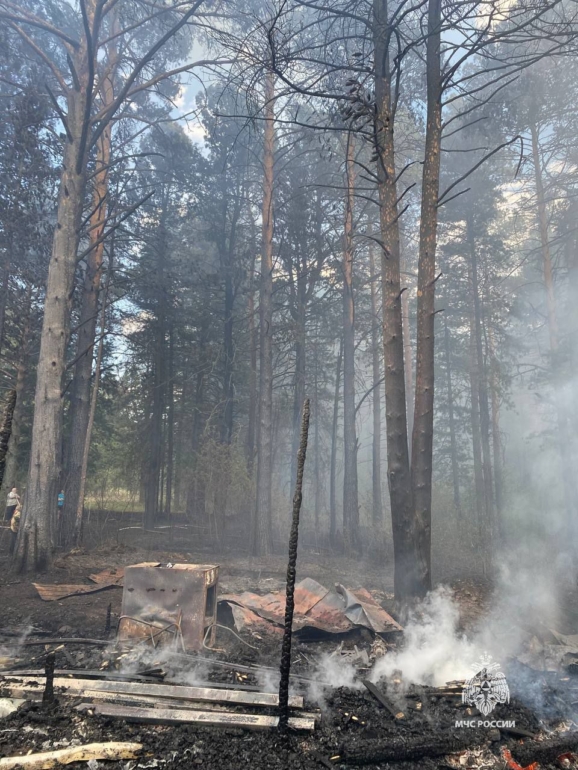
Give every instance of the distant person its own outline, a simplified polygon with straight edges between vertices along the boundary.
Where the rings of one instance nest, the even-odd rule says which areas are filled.
[[[58,504],[59,513],[61,513],[64,506],[65,495],[64,494],[64,490],[61,490],[59,494],[58,495],[58,499],[57,506]]]
[[[11,518],[10,525],[11,535],[9,555],[13,555],[15,551],[19,528],[20,524],[21,512],[21,504],[19,501]]]
[[[15,487],[8,493],[4,521],[10,522],[18,504],[20,503],[20,499],[17,488]]]

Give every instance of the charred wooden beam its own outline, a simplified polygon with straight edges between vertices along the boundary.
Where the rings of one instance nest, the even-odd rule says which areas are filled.
[[[388,743],[372,742],[362,746],[358,744],[352,749],[345,749],[339,757],[340,761],[357,766],[376,764],[387,762],[398,762],[415,760],[420,758],[442,756],[482,745],[487,741],[487,732],[468,729],[463,736],[451,733],[428,736],[420,736],[406,739],[402,738],[391,739]]]

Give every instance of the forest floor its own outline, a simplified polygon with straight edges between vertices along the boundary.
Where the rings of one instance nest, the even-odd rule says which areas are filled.
[[[130,724],[94,714],[79,713],[72,699],[60,698],[54,707],[28,701],[16,712],[0,720],[0,756],[6,757],[99,741],[134,741],[144,744],[140,760],[91,764],[93,768],[201,768],[205,770],[240,770],[244,765],[254,770],[320,770],[324,767],[348,768],[359,766],[405,770],[444,768],[505,768],[504,747],[527,765],[539,758],[541,768],[573,767],[570,757],[560,759],[560,745],[545,752],[549,740],[558,741],[578,720],[578,679],[558,671],[535,673],[519,662],[521,680],[529,676],[541,693],[541,708],[528,707],[512,687],[512,702],[497,707],[490,718],[515,720],[516,727],[538,736],[540,741],[514,739],[508,732],[455,727],[455,722],[469,717],[459,697],[439,695],[433,688],[415,688],[403,697],[404,717],[396,720],[362,685],[321,690],[302,684],[306,711],[321,708],[319,721],[313,733],[281,735],[274,730],[255,732],[232,728]],[[2,610],[0,656],[7,655],[10,669],[43,669],[46,652],[60,645],[30,646],[9,643],[17,635],[104,638],[107,610],[111,604],[113,632],[120,612],[122,590],[114,588],[52,602],[42,602],[29,576],[11,574],[5,551],[0,554],[0,606]],[[257,564],[246,557],[193,551],[157,550],[109,543],[89,552],[79,551],[60,556],[38,581],[47,584],[86,583],[89,573],[146,561],[214,563],[220,565],[219,593],[268,592],[284,588],[285,558],[274,556]],[[306,551],[301,552],[297,577],[312,577],[329,588],[337,581],[351,588],[366,587],[388,612],[392,607],[391,570],[342,558],[337,559]],[[219,659],[242,665],[278,667],[280,635],[246,636],[254,650],[228,633],[218,631]],[[112,670],[125,665],[112,643],[106,648],[72,644],[56,650],[56,666],[61,669]],[[467,630],[483,615],[489,600],[489,587],[457,579],[452,586],[460,610],[461,627]],[[292,671],[313,678],[319,674],[313,663],[320,654],[334,651],[339,641],[327,637],[324,641],[294,641]],[[203,681],[238,684],[242,679],[231,669],[203,665]],[[168,682],[189,681],[185,665],[163,659]],[[362,631],[345,639],[345,648],[371,649],[370,633]],[[449,752],[437,757],[419,757],[420,745],[427,751],[440,742]],[[392,761],[414,746],[418,756],[407,762]],[[242,684],[264,687],[263,678],[248,674]],[[379,760],[376,751],[385,747],[387,759]],[[382,681],[379,686],[388,694],[391,684]],[[390,651],[397,644],[388,640]],[[79,762],[69,767],[87,767]],[[513,760],[509,770],[519,767]],[[145,661],[154,664],[154,655]]]

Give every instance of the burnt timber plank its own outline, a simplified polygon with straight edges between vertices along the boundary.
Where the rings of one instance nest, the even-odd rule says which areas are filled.
[[[390,714],[393,718],[398,720],[404,718],[404,714],[400,710],[396,710],[389,700],[373,683],[368,680],[362,680],[363,684],[366,688]]]
[[[84,680],[125,681],[158,683],[158,678],[137,673],[133,674],[124,674],[118,671],[113,670],[65,669],[55,669],[55,676]],[[196,686],[236,691],[261,692],[260,688],[255,685],[244,685],[236,684],[232,687],[230,683],[208,682],[201,682]],[[29,677],[44,678],[44,669],[13,669],[9,670],[0,670],[0,676]]]
[[[93,680],[89,682],[70,678],[54,677],[54,688],[68,692],[81,693],[87,689],[103,692],[150,696],[158,698],[217,702],[243,705],[273,707],[278,705],[278,694],[274,693],[250,692],[234,690],[224,690],[216,688],[196,687],[163,684],[134,682],[121,682]],[[44,677],[8,676],[1,676],[0,681],[19,690],[37,691],[44,686]],[[303,708],[303,698],[299,696],[291,696],[288,704],[293,708]]]
[[[202,711],[171,709],[151,709],[109,704],[82,704],[79,708],[83,710],[90,709],[101,715],[125,719],[126,721],[156,724],[200,724],[210,726],[230,727],[234,726],[256,730],[274,728],[278,726],[278,717],[274,716],[211,711]],[[289,718],[289,726],[296,730],[313,731],[315,726],[314,719],[304,718]]]

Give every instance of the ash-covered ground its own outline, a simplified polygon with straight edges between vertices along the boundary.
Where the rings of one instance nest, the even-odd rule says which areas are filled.
[[[314,732],[279,734],[275,729],[256,732],[232,728],[135,724],[76,710],[82,699],[58,696],[55,704],[45,706],[36,700],[24,703],[16,712],[0,719],[0,755],[5,757],[101,741],[136,741],[144,746],[139,760],[92,763],[91,768],[174,768],[199,767],[203,770],[309,768],[365,766],[371,768],[518,768],[537,762],[542,769],[578,766],[571,753],[578,745],[572,734],[578,720],[578,680],[567,658],[552,663],[537,631],[541,619],[533,617],[524,654],[509,657],[503,665],[510,690],[510,701],[496,707],[487,720],[511,727],[478,727],[479,711],[462,702],[460,689],[408,682],[394,664],[407,665],[397,652],[408,641],[398,634],[377,644],[371,633],[362,629],[343,637],[293,638],[292,690],[305,696],[305,710],[320,714]],[[241,632],[240,638],[222,628],[217,631],[217,651],[201,653],[205,661],[153,650],[130,652],[116,648],[113,639],[108,647],[74,644],[27,644],[32,640],[63,637],[103,638],[108,608],[111,604],[113,636],[122,593],[118,588],[50,603],[42,602],[27,577],[16,578],[7,571],[1,573],[0,602],[3,608],[0,665],[7,671],[42,669],[48,652],[56,651],[56,669],[131,673],[154,672],[150,680],[185,684],[218,683],[275,691],[281,639],[279,632]],[[74,583],[98,568],[121,566],[150,558],[151,554],[121,549],[117,551],[78,553],[60,559],[43,583]],[[221,565],[220,593],[249,589],[261,593],[283,588],[283,559],[271,560],[266,569],[250,569],[239,559],[211,559]],[[487,609],[489,588],[456,582],[452,592],[461,617],[453,634],[472,628]],[[354,564],[302,560],[299,571],[330,585],[334,579],[357,588]],[[381,571],[365,570],[363,584],[388,611],[393,611],[390,586]],[[206,561],[206,555],[163,553],[155,556],[162,561]],[[390,705],[385,708],[361,682],[371,677]],[[394,662],[381,677],[375,667],[386,659]],[[476,722],[476,726],[455,726],[463,720]],[[568,623],[562,630],[571,635],[572,625]],[[567,594],[572,605],[574,592]]]

